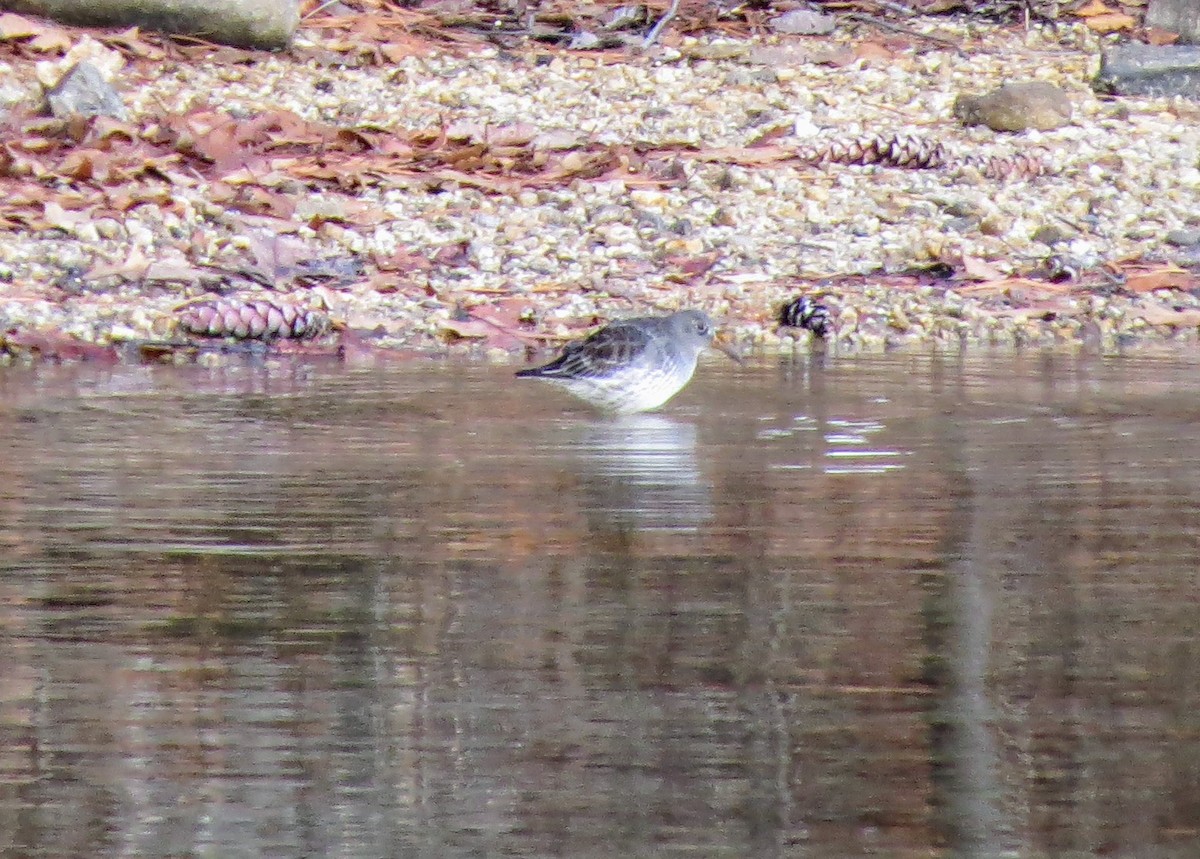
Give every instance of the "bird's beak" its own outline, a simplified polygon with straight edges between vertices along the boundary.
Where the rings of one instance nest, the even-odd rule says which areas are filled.
[[[727,356],[738,364],[743,364],[744,360],[734,347],[731,337],[726,332],[718,331],[713,338],[712,343],[713,347]]]

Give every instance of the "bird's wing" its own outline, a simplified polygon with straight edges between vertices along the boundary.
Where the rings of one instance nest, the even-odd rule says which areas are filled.
[[[652,346],[652,338],[643,327],[617,322],[613,323],[582,340],[568,345],[559,358],[542,368],[540,375],[573,377],[604,376],[624,367],[635,361]]]

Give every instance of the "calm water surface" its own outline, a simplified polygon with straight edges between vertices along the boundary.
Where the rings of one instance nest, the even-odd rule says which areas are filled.
[[[221,368],[0,368],[0,857],[515,857],[1200,856],[1200,363],[1158,358],[984,357],[970,360],[909,356],[704,365],[694,383],[659,415],[601,421],[547,386],[515,382],[507,369],[447,365],[362,369],[325,365]]]

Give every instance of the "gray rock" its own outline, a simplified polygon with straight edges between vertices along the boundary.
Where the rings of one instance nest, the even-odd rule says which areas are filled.
[[[1070,241],[1074,236],[1056,225],[1043,225],[1037,229],[1031,237],[1032,241],[1052,246]]]
[[[275,50],[287,47],[300,19],[298,0],[129,0],[87,0],[4,0],[0,7],[6,11],[30,13],[85,27],[137,27],[170,33],[201,36],[207,41],[243,47]]]
[[[1100,70],[1093,87],[1100,91],[1121,95],[1160,97],[1178,95],[1194,99],[1200,98],[1200,47],[1184,45],[1170,45],[1156,46],[1131,42],[1112,46],[1103,52]]]
[[[1179,247],[1189,247],[1200,245],[1200,228],[1184,228],[1169,231],[1164,238],[1167,243]]]
[[[833,16],[804,9],[794,9],[769,20],[769,25],[774,32],[784,34],[807,35],[826,35],[834,31],[837,19]]]
[[[1150,0],[1145,19],[1146,26],[1158,28],[1179,34],[1181,43],[1192,44],[1200,43],[1200,5],[1193,0]]]
[[[647,10],[645,6],[640,4],[630,4],[612,9],[604,17],[602,23],[602,29],[609,30],[631,29],[642,25],[647,20]]]
[[[1059,128],[1069,123],[1072,115],[1072,106],[1067,94],[1052,84],[1040,81],[1010,83],[984,95],[959,95],[953,109],[954,115],[967,125],[985,125],[994,130],[1016,132],[1032,129],[1046,131]]]
[[[46,100],[53,117],[64,119],[74,116],[106,116],[123,121],[128,120],[128,114],[119,96],[96,67],[86,61],[77,63],[51,88],[46,92]]]

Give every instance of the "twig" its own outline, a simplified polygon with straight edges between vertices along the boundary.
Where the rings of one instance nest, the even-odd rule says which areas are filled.
[[[647,49],[656,41],[667,24],[676,16],[679,6],[680,0],[671,0],[671,4],[667,10],[646,35],[641,46],[643,50]]]
[[[329,7],[334,5],[340,0],[326,0],[308,13],[303,18],[308,19],[314,17]]]
[[[951,39],[925,34],[908,27],[890,22],[876,16],[863,13],[846,13],[842,17],[846,19],[859,22],[927,41],[961,53],[963,49],[961,45]]]
[[[911,17],[917,13],[911,7],[898,2],[891,2],[891,0],[873,0],[874,4],[885,10],[891,11],[904,16]]]

